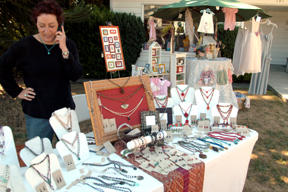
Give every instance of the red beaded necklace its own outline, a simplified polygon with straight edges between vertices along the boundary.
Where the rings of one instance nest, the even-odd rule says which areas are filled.
[[[228,120],[231,114],[233,107],[233,105],[232,104],[228,105],[221,105],[217,104],[216,106],[218,111],[220,115],[223,120],[224,125],[225,124],[228,124]],[[226,108],[229,107],[227,111],[224,111],[220,108]]]
[[[158,108],[166,108],[167,104],[168,104],[168,96],[163,97],[165,98],[159,99],[159,98],[155,96],[154,99],[158,106]]]
[[[189,90],[189,86],[188,86],[183,90],[182,90],[177,86],[176,85],[176,90],[181,101],[182,102],[184,102],[187,94]]]
[[[189,120],[188,119],[192,108],[192,104],[190,104],[190,106],[185,110],[182,108],[180,104],[178,105],[180,108],[182,113],[186,119],[185,122],[185,124],[189,124]]]
[[[204,92],[202,88],[200,88],[200,92],[203,99],[207,106],[207,110],[211,109],[210,108],[210,106],[209,106],[214,94],[215,89],[213,88],[210,90],[205,91],[204,89]]]

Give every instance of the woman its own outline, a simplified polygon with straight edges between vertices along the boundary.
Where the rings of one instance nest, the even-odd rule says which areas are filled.
[[[78,52],[75,43],[66,37],[64,28],[61,24],[63,21],[63,10],[55,0],[44,0],[36,5],[32,12],[32,17],[38,29],[38,33],[24,38],[13,45],[0,57],[0,83],[7,93],[14,98],[16,97],[22,100],[22,108],[24,113],[26,124],[26,128],[28,139],[38,136],[48,138],[52,141],[54,133],[49,123],[49,119],[53,111],[64,107],[75,108],[71,93],[70,80],[75,81],[82,75],[82,67],[80,66]],[[16,82],[12,73],[14,66],[18,70],[22,72],[24,81],[26,88],[21,88]],[[62,27],[57,31],[58,26]]]

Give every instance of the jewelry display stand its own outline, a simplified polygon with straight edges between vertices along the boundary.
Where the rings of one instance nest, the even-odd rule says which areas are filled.
[[[222,110],[223,111],[219,113],[219,111],[216,104],[212,109],[212,116],[215,117],[217,116],[220,117],[220,124],[226,123],[230,124],[230,118],[234,118],[237,119],[238,112],[238,108],[234,106],[230,103],[218,103],[220,110]],[[231,105],[232,107],[231,112],[229,112],[229,109]],[[227,117],[227,121],[224,122],[224,118],[225,120]],[[220,125],[219,127],[221,127]],[[222,113],[222,116],[221,114]],[[213,120],[214,122],[214,119]]]
[[[201,88],[195,90],[195,99],[198,110],[198,114],[203,113],[205,113],[207,119],[210,119],[210,123],[214,123],[212,121],[211,109],[216,106],[217,103],[218,105],[219,97],[219,91],[214,88],[212,87],[201,87]],[[201,90],[199,89],[202,89],[202,93],[201,94]],[[212,90],[214,89],[214,91]],[[205,97],[205,101],[204,99]]]
[[[1,164],[16,165],[19,167],[20,167],[19,163],[15,146],[13,135],[10,127],[6,126],[3,126],[2,128],[3,136],[0,137],[3,137],[3,142],[5,142],[1,145],[3,145],[3,154],[0,154],[0,160]]]
[[[62,159],[64,160],[64,157],[71,154],[75,165],[79,164],[83,162],[89,158],[89,150],[86,136],[82,133],[80,133],[73,131],[73,132],[65,134],[61,139],[56,145],[56,148]],[[77,137],[77,133],[78,135],[78,140]],[[79,140],[79,144],[78,142]]]
[[[5,187],[7,189],[4,191],[9,192],[7,191],[16,192],[20,191],[22,192],[26,192],[25,185],[24,187],[23,179],[20,173],[19,168],[15,165],[2,164],[2,160],[1,162],[0,168],[0,172],[4,171],[4,173],[6,168],[8,170],[7,173],[5,180],[6,178],[7,180],[7,186],[1,186],[2,182],[0,180],[0,191],[2,192],[3,187]],[[2,173],[0,176],[2,179]]]
[[[174,106],[172,110],[173,110],[173,122],[174,124],[177,123],[176,118],[176,116],[181,115],[182,117],[181,123],[184,124],[188,122],[185,120],[189,120],[188,121],[189,126],[191,123],[191,115],[196,115],[198,118],[197,106],[192,104],[192,102],[182,102],[179,104]]]
[[[182,102],[189,102],[193,103],[194,101],[194,93],[195,91],[193,87],[189,87],[189,85],[178,85],[175,87],[171,88],[171,91],[170,91],[172,99],[173,99],[174,103],[174,105],[176,105]]]
[[[27,181],[31,186],[34,189],[41,184],[44,183],[46,187],[48,192],[52,192],[53,191],[50,187],[44,180],[43,176],[50,180],[52,185],[55,190],[56,188],[56,183],[53,178],[52,174],[56,172],[54,171],[59,171],[63,176],[62,171],[57,157],[55,154],[51,154],[47,155],[46,153],[42,153],[42,154],[38,156],[34,159],[31,161],[31,165],[34,164],[35,169],[34,169],[30,166],[26,171],[25,173],[25,177]],[[39,173],[37,173],[38,170]],[[39,175],[41,174],[42,176]]]
[[[41,154],[44,153],[48,154],[53,153],[53,148],[51,143],[49,139],[48,138],[44,138],[42,139],[38,136],[35,137],[25,142],[25,146],[20,152],[20,156],[26,166],[30,166],[32,160]],[[43,146],[42,144],[43,141]]]
[[[62,138],[63,135],[70,132],[75,131],[80,132],[79,124],[76,112],[74,110],[67,108],[63,107],[65,108],[62,108],[53,112],[49,120],[51,126],[59,139]],[[71,117],[71,121],[69,120],[70,116]]]
[[[172,107],[174,106],[174,102],[172,98],[170,98],[167,96],[155,96],[153,100],[154,100],[155,107],[158,108],[163,108]]]

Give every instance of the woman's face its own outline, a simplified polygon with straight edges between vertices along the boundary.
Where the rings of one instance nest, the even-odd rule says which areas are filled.
[[[58,26],[58,23],[57,18],[54,14],[50,14],[42,13],[44,14],[40,14],[37,18],[37,24],[36,24],[40,35],[42,39],[45,43],[54,43]]]

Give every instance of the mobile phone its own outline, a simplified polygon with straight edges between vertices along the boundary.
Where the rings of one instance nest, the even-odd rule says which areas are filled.
[[[63,23],[59,25],[57,29],[57,31],[63,32],[62,31],[62,29]]]

